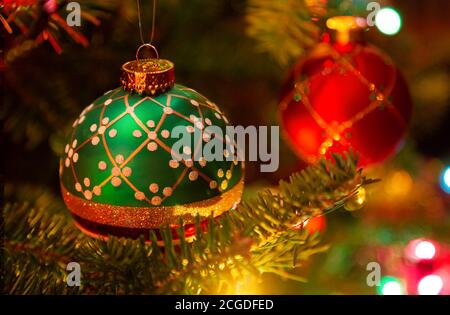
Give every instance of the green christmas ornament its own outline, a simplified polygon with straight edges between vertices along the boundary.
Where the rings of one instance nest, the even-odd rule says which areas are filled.
[[[106,93],[84,109],[72,126],[60,165],[60,181],[63,198],[77,225],[84,232],[95,237],[104,237],[111,235],[136,238],[143,234],[147,238],[150,230],[157,230],[162,224],[177,228],[181,217],[185,224],[186,237],[191,236],[195,218],[198,214],[204,220],[211,215],[216,217],[237,206],[240,200],[243,188],[244,166],[234,155],[234,146],[229,137],[221,137],[209,131],[209,126],[218,127],[225,136],[228,120],[216,105],[194,90],[174,83],[174,65],[170,61],[158,58],[138,60],[123,64],[121,81],[122,86]],[[212,138],[221,140],[230,150],[225,150],[224,159],[211,160],[203,156],[203,149]],[[192,146],[181,146],[179,151],[174,149],[179,140],[180,130],[191,137]]]

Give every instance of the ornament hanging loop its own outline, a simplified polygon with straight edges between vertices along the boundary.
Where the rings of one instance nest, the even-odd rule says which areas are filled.
[[[140,45],[137,50],[136,53],[136,61],[138,62],[140,61],[139,57],[140,53],[143,48],[151,49],[153,52],[155,59],[159,59],[159,54],[155,46],[149,43],[145,43],[141,45]],[[143,58],[146,59],[150,59],[148,58]]]
[[[175,78],[174,75],[174,65],[171,61],[159,58],[158,52],[154,45],[148,43],[144,43],[136,50],[136,60],[130,61],[124,64],[122,67],[121,83],[124,89],[135,92],[142,95],[157,95],[165,92],[173,87]],[[141,58],[140,57],[142,49],[150,50],[152,55]]]
[[[159,58],[159,54],[158,51],[154,45],[152,45],[154,35],[155,25],[156,0],[153,0],[153,11],[152,28],[150,42],[145,42],[142,29],[141,17],[140,0],[136,0],[137,4],[138,12],[139,31],[142,44],[136,49],[136,60],[130,61],[126,63],[122,66],[122,72],[120,80],[121,84],[125,90],[136,92],[141,95],[150,95],[154,96],[165,92],[173,87],[175,79],[174,74],[174,65],[171,61]],[[150,50],[145,57],[140,58],[140,54],[143,49]]]

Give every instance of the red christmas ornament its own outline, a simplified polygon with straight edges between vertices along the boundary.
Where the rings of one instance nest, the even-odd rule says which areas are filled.
[[[327,26],[334,32],[331,41],[329,36],[324,36],[324,41],[315,47],[309,56],[299,61],[292,70],[283,88],[280,107],[281,122],[287,139],[296,153],[308,163],[313,163],[322,157],[330,158],[330,153],[338,153],[352,149],[359,153],[359,165],[367,165],[382,161],[395,152],[404,136],[411,114],[412,104],[407,84],[391,59],[376,48],[357,38],[363,29],[358,25],[360,21],[353,17],[335,17],[327,21]]]

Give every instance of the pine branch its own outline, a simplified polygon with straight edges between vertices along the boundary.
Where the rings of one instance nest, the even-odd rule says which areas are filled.
[[[66,35],[78,44],[87,47],[89,43],[87,38],[80,32],[73,27],[68,25],[65,18],[69,12],[65,9],[69,1],[62,0],[53,2],[49,1],[16,1],[10,2],[0,5],[0,25],[9,35],[7,49],[5,56],[6,63],[10,64],[17,58],[37,47],[44,42],[48,41],[58,55],[62,52],[60,41],[62,34]],[[88,22],[97,26],[101,23],[97,15],[101,15],[115,4],[110,2],[105,4],[100,5],[93,3],[89,0],[85,0],[80,2],[80,15],[83,20]]]
[[[308,1],[286,0],[275,1],[267,0],[249,0],[246,19],[248,24],[247,30],[247,34],[258,42],[259,49],[272,55],[276,61],[282,65],[288,64],[293,58],[297,58],[304,53],[305,49],[311,47],[317,42],[319,34],[319,27],[311,21],[311,11],[306,2]]]
[[[2,256],[3,267],[1,277],[4,284],[3,293],[14,294],[34,294],[38,293],[49,294],[69,293],[65,280],[65,268],[67,263],[73,260],[73,250],[85,237],[73,226],[67,223],[67,217],[63,215],[55,215],[45,211],[31,208],[24,202],[23,204],[6,204],[3,212],[2,233],[3,239]],[[77,289],[71,291],[77,294]]]
[[[217,219],[210,219],[206,230],[202,229],[197,217],[195,240],[189,243],[179,229],[180,242],[175,246],[169,227],[160,227],[164,247],[158,246],[155,232],[150,234],[151,243],[144,242],[144,238],[134,240],[111,237],[106,241],[88,238],[78,231],[66,215],[52,213],[45,208],[37,209],[28,204],[16,205],[6,204],[2,230],[4,234],[4,247],[2,253],[5,263],[2,276],[5,284],[4,291],[15,294],[44,293],[81,293],[128,294],[179,293],[197,294],[204,293],[234,293],[237,285],[250,276],[257,276],[263,273],[273,273],[286,278],[302,281],[293,271],[312,255],[326,250],[329,246],[320,244],[318,233],[312,235],[299,224],[312,217],[339,209],[347,199],[352,197],[360,186],[370,183],[355,166],[357,161],[350,153],[344,157],[336,156],[334,162],[323,161],[291,176],[289,182],[281,181],[278,192],[264,191],[259,194],[257,199],[241,205],[238,210],[232,211]],[[70,260],[81,264],[82,284],[79,289],[68,287],[65,283],[65,266]]]
[[[354,1],[350,0],[330,1],[312,0],[249,0],[247,6],[247,10],[246,19],[248,23],[247,34],[251,37],[255,39],[260,50],[269,53],[280,65],[285,66],[305,54],[307,50],[315,45],[319,41],[321,32],[325,29],[325,22],[328,17],[340,15],[366,16],[368,12],[366,8],[367,4],[371,0]]]
[[[16,143],[22,143],[26,150],[35,148],[50,138],[52,147],[55,151],[60,149],[60,143],[64,137],[64,130],[67,126],[67,122],[81,110],[72,96],[76,94],[80,100],[80,93],[70,93],[74,80],[70,73],[75,71],[70,70],[70,54],[66,55],[66,64],[62,65],[63,59],[55,59],[54,54],[46,54],[44,49],[35,49],[46,42],[53,46],[55,51],[60,52],[70,40],[84,46],[88,43],[87,38],[91,36],[92,31],[88,24],[97,26],[104,17],[113,14],[114,9],[120,5],[120,1],[115,0],[103,1],[84,0],[76,2],[80,4],[81,26],[68,26],[66,18],[71,12],[67,10],[68,1],[46,1],[31,0],[27,1],[8,1],[0,4],[0,32],[5,33],[4,40],[4,50],[2,56],[0,69],[3,73],[5,95],[2,116],[4,120],[4,131],[9,135],[9,139]],[[53,64],[55,69],[66,69],[62,71],[53,71],[49,78],[48,73],[48,67],[41,67],[46,64]],[[41,80],[35,78],[47,78]]]

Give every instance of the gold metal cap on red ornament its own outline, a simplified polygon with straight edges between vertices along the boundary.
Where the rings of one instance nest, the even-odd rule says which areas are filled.
[[[175,79],[174,72],[174,65],[171,61],[159,58],[159,54],[154,46],[150,44],[143,44],[138,49],[136,53],[136,60],[130,61],[126,63],[122,66],[122,74],[120,80],[122,86],[127,90],[135,92],[141,95],[149,95],[154,96],[165,92],[173,87]],[[148,58],[140,59],[139,54],[143,48],[151,49],[154,54],[154,58]]]
[[[352,16],[337,16],[329,18],[326,22],[326,25],[329,31],[331,38],[331,42],[335,42],[340,44],[345,45],[351,42],[358,42],[363,41],[364,38],[363,31],[367,26],[366,20],[364,18]]]

